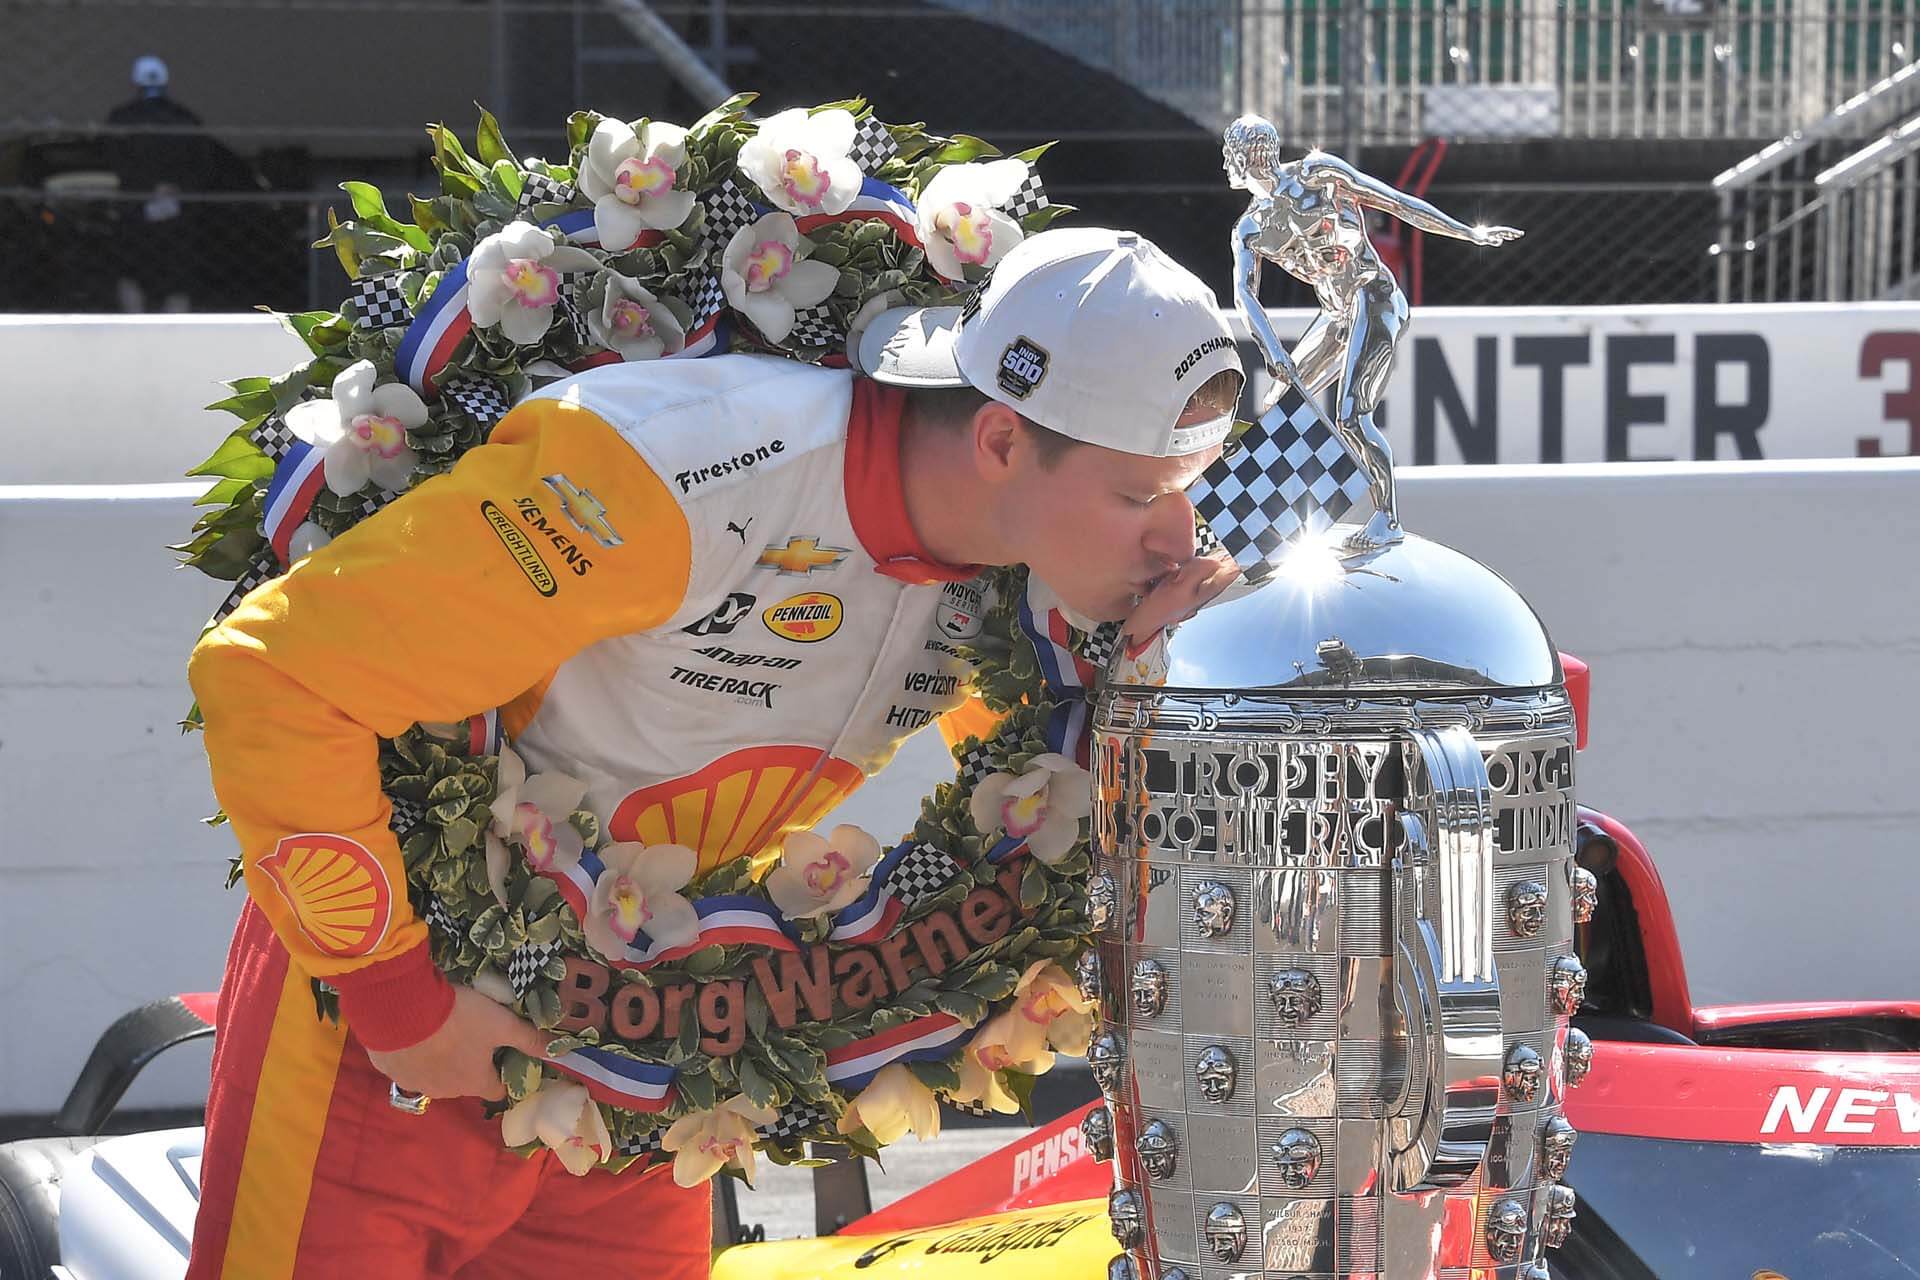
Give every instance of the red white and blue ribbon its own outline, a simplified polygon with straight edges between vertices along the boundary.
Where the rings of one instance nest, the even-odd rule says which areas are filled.
[[[605,957],[616,968],[638,968],[682,958],[706,946],[717,944],[751,944],[778,950],[799,951],[799,943],[773,904],[743,895],[717,895],[696,899],[691,903],[700,920],[700,934],[693,942],[670,947],[638,931],[622,955]],[[588,850],[571,868],[541,872],[556,884],[562,896],[582,920],[589,914],[595,884],[606,868],[597,853]]]
[[[677,1070],[670,1066],[644,1062],[594,1046],[583,1046],[550,1060],[548,1064],[582,1082],[594,1100],[635,1111],[652,1112],[664,1109],[668,1104]]]
[[[898,1062],[943,1061],[973,1036],[975,1029],[967,1027],[950,1014],[936,1013],[920,1017],[899,1026],[826,1051],[826,1080],[848,1092],[860,1090],[885,1066]]]
[[[1090,767],[1090,704],[1087,696],[1099,675],[1093,663],[1075,654],[1069,644],[1071,628],[1060,610],[1052,609],[1036,612],[1030,594],[1019,601],[1018,623],[1033,645],[1045,685],[1056,702],[1043,733],[1050,749],[1072,759],[1083,768]]]
[[[265,498],[262,531],[282,565],[290,564],[290,544],[293,533],[303,522],[324,482],[324,450],[296,438],[277,464]]]
[[[396,370],[407,384],[425,398],[437,395],[436,377],[445,369],[461,342],[472,330],[472,320],[468,310],[468,262],[463,260],[443,275],[430,298],[424,301],[407,330],[395,355]]]
[[[468,736],[468,755],[475,756],[497,754],[503,741],[498,710],[487,711],[469,718],[467,722]]]
[[[861,189],[847,209],[837,214],[812,214],[796,217],[795,226],[802,234],[824,224],[852,221],[875,220],[886,223],[904,241],[916,247],[922,246],[917,231],[917,212],[910,198],[901,190],[872,177],[865,177]]]
[[[886,853],[871,871],[868,887],[861,897],[835,914],[827,941],[838,944],[855,944],[873,942],[889,936],[905,910],[905,905],[888,883],[894,870],[914,849],[914,841],[908,840]]]

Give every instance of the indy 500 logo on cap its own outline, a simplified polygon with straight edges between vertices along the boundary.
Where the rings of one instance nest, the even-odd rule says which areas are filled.
[[[1044,378],[1049,358],[1048,353],[1023,335],[1004,349],[997,376],[998,384],[1009,394],[1018,399],[1025,399]]]

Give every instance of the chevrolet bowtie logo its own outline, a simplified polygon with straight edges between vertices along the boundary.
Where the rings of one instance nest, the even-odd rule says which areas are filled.
[[[816,537],[791,537],[784,546],[768,545],[756,562],[758,566],[772,568],[783,574],[807,576],[816,570],[829,570],[839,565],[850,554],[849,550],[835,547],[821,547]]]
[[[622,539],[607,519],[606,508],[590,491],[578,488],[561,473],[543,477],[544,481],[560,498],[564,515],[575,528],[591,537],[602,547],[610,548],[622,545]]]

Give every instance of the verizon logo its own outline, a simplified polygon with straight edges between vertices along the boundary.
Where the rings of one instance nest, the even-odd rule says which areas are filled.
[[[1777,1088],[1760,1131],[1764,1134],[1787,1132],[1798,1134],[1868,1135],[1891,1132],[1893,1121],[1901,1133],[1920,1134],[1920,1098],[1910,1093],[1872,1089],[1815,1087],[1803,1094],[1798,1087],[1786,1086]]]

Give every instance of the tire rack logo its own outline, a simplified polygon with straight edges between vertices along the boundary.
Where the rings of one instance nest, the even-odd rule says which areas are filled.
[[[1010,395],[1023,400],[1028,397],[1044,378],[1049,360],[1048,353],[1023,334],[1005,348],[997,373],[997,384]]]
[[[607,518],[606,508],[590,491],[576,487],[563,473],[543,477],[543,481],[560,499],[563,514],[575,528],[591,537],[603,548],[612,548],[622,545],[622,540]]]
[[[283,837],[257,865],[272,881],[304,936],[322,953],[336,957],[357,957],[373,953],[385,938],[391,922],[392,891],[387,872],[370,850],[348,837],[326,833],[298,833]]]
[[[767,546],[756,562],[757,567],[771,568],[782,574],[807,577],[816,571],[830,571],[840,565],[850,554],[850,550],[830,546],[822,547],[817,537],[792,536],[784,545],[772,544]]]
[[[803,592],[787,598],[768,608],[762,615],[765,628],[780,638],[799,643],[816,643],[835,635],[845,617],[842,602],[837,596],[820,592]]]
[[[780,683],[750,679],[702,671],[688,667],[674,666],[669,673],[669,678],[689,687],[728,696],[741,703],[750,705],[757,704],[771,710],[773,706],[773,695],[783,687]]]
[[[504,512],[489,500],[483,500],[480,508],[483,516],[513,558],[517,566],[542,597],[552,597],[557,592],[557,580],[528,536],[518,528]]]
[[[720,635],[731,634],[742,620],[746,618],[757,605],[757,597],[743,591],[728,594],[713,611],[703,618],[683,628],[684,633],[695,636]]]

